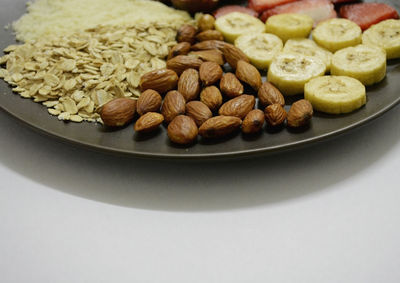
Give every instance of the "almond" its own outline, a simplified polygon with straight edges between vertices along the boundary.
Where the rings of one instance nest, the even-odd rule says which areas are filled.
[[[186,115],[192,118],[195,122],[197,126],[201,126],[204,122],[213,116],[211,110],[203,102],[197,101],[192,101],[186,104]]]
[[[190,51],[191,47],[190,43],[186,42],[182,42],[180,43],[179,43],[172,48],[171,49],[168,56],[168,60],[174,57],[181,55],[187,55]]]
[[[221,115],[228,116],[234,116],[239,118],[242,119],[254,108],[255,104],[255,97],[251,95],[244,95],[246,94],[239,96],[230,100],[223,104],[219,110],[219,114]]]
[[[161,114],[153,112],[148,112],[139,118],[136,122],[134,128],[135,131],[141,133],[147,133],[151,132],[155,130],[161,125],[164,120],[164,118]]]
[[[288,126],[293,128],[298,127],[302,127],[308,125],[313,115],[313,108],[310,102],[304,99],[302,99],[298,101],[294,103],[293,103],[288,113],[287,122],[288,120]]]
[[[137,110],[138,114],[142,116],[148,112],[159,112],[161,105],[162,101],[162,97],[161,96],[158,92],[154,90],[148,89],[141,94],[137,101]]]
[[[260,88],[259,87],[258,95],[259,101],[261,105],[265,107],[269,105],[276,104],[280,104],[281,106],[285,106],[285,100],[283,95],[282,94],[275,86],[268,82],[264,82]]]
[[[213,30],[215,27],[215,19],[212,15],[208,14],[204,14],[203,17],[202,15],[198,21],[198,27],[200,31]]]
[[[169,123],[173,120],[176,116],[185,114],[185,106],[186,102],[183,96],[177,91],[172,91],[168,92],[164,99],[164,101],[162,105],[161,113],[162,113],[166,122]]]
[[[199,133],[202,137],[207,138],[220,138],[228,135],[234,132],[239,129],[242,122],[240,118],[229,116],[217,116],[212,118],[211,118],[206,121],[201,125],[199,129]]]
[[[175,117],[168,126],[167,132],[168,136],[172,142],[183,145],[193,143],[196,139],[198,135],[198,128],[193,119],[187,116],[181,115]]]
[[[125,125],[132,121],[136,112],[136,106],[137,102],[129,98],[116,98],[107,103],[102,107],[100,115],[102,120],[105,125],[113,127],[120,127]]]
[[[238,48],[231,44],[226,44],[218,48],[223,54],[226,60],[230,66],[234,69],[236,69],[238,61],[242,60],[242,61],[246,62],[250,62],[246,55]]]
[[[179,55],[167,61],[167,68],[172,70],[176,72],[179,76],[182,72],[189,68],[198,69],[203,62],[203,61],[197,58],[191,56],[183,55]]]
[[[216,83],[222,78],[223,72],[222,68],[217,63],[213,62],[205,62],[200,66],[200,70],[199,72],[200,76],[200,80],[201,80],[204,86],[208,86],[212,85]]]
[[[242,132],[245,134],[254,134],[260,132],[265,122],[265,117],[263,111],[259,110],[260,109],[257,109],[253,110],[248,113],[243,121],[242,128]]]
[[[209,87],[204,88],[200,95],[200,101],[204,103],[212,112],[216,112],[222,104],[223,100],[221,93],[217,87],[213,86],[209,86]]]
[[[236,74],[237,78],[243,82],[244,82],[251,86],[254,90],[258,91],[262,84],[262,80],[260,72],[254,66],[247,62],[242,60],[239,60],[237,64]]]
[[[161,93],[165,93],[177,87],[178,79],[179,79],[177,73],[172,70],[166,69],[158,69],[147,73],[142,76],[140,82],[140,87],[143,92],[148,89],[152,89]]]
[[[287,113],[283,107],[279,104],[272,104],[265,108],[265,112],[264,110],[266,120],[269,125],[273,127],[279,126],[283,124],[285,121],[287,117]]]
[[[233,98],[239,96],[243,94],[244,88],[240,81],[237,78],[233,73],[228,73],[224,74],[220,82],[220,88],[222,92],[223,93],[229,98]]]
[[[193,56],[200,59],[204,61],[207,61],[214,62],[220,65],[224,65],[225,64],[225,60],[222,54],[223,53],[216,49],[210,49],[212,50],[193,51],[189,53],[189,56]]]
[[[194,26],[186,24],[180,27],[177,33],[177,41],[180,42],[187,42],[191,44],[194,44],[195,42],[195,38],[197,31],[197,30]]]
[[[196,40],[200,42],[210,40],[216,40],[223,41],[224,39],[222,33],[216,30],[209,30],[201,32],[196,35]]]
[[[203,41],[199,43],[192,45],[191,49],[197,51],[201,50],[205,50],[218,49],[222,51],[221,48],[226,45],[229,45],[226,42],[217,40],[210,40],[208,41]]]
[[[199,74],[197,70],[193,69],[186,69],[182,74],[179,79],[178,84],[178,92],[182,94],[186,101],[189,101],[197,99],[199,95],[201,89],[200,84]]]

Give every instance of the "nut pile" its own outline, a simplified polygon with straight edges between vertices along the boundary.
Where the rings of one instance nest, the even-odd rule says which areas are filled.
[[[155,70],[147,73],[141,77],[140,82],[142,93],[138,100],[134,103],[125,99],[114,100],[104,105],[100,113],[105,125],[114,126],[124,125],[132,121],[137,113],[139,117],[134,126],[135,131],[139,133],[147,133],[155,130],[163,123],[168,124],[168,135],[171,141],[177,144],[189,144],[194,142],[199,135],[208,139],[224,137],[240,129],[245,134],[254,134],[260,132],[266,123],[272,127],[278,127],[284,125],[287,120],[288,127],[301,127],[307,125],[312,117],[313,111],[311,104],[303,99],[296,102],[292,105],[288,113],[284,110],[285,101],[283,96],[278,89],[268,82],[263,83],[259,71],[252,65],[242,51],[231,44],[222,41],[222,35],[214,29],[214,19],[208,15],[199,19],[199,29],[189,25],[182,26],[177,35],[178,44],[172,47],[169,53],[166,68]],[[222,66],[227,62],[235,73],[229,72],[225,73]],[[245,86],[250,86],[254,94],[244,94]],[[256,109],[256,95],[259,101],[258,106],[264,110]]]

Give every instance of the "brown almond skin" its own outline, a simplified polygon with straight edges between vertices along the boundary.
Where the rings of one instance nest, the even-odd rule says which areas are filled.
[[[224,40],[222,33],[216,30],[209,30],[201,32],[196,35],[196,40],[200,42],[210,40],[220,40],[220,41]]]
[[[217,116],[212,118],[211,118],[204,122],[199,129],[199,134],[204,138],[212,139],[215,138],[220,138],[228,135],[234,132],[240,128],[242,121],[240,118],[229,116]]]
[[[203,41],[192,45],[191,49],[195,51],[205,50],[218,49],[221,51],[222,47],[229,44],[225,42],[217,40],[210,40],[208,41]]]
[[[182,94],[186,101],[186,102],[197,99],[199,95],[201,90],[199,73],[197,70],[193,69],[186,69],[182,74],[179,79],[178,84],[178,92]]]
[[[213,30],[215,27],[215,20],[214,16],[213,16],[209,14],[205,14],[199,19],[198,23],[198,27],[200,31]]]
[[[254,108],[255,104],[255,97],[251,95],[247,95],[246,94],[239,96],[230,100],[225,103],[220,107],[219,112],[220,115],[229,116],[234,116],[239,118],[242,119]]]
[[[102,119],[104,124],[111,127],[120,127],[125,125],[129,123],[133,120],[136,110],[137,101],[127,98],[116,98],[107,103],[102,107],[100,115]]]
[[[227,96],[228,98],[232,98],[237,97],[243,94],[244,90],[244,88],[240,81],[237,78],[233,73],[227,73],[225,74],[224,74],[220,82],[220,86],[221,92]]]
[[[183,96],[177,91],[171,91],[166,94],[164,101],[162,105],[161,112],[164,117],[166,123],[170,123],[176,116],[185,114],[185,108],[186,102]]]
[[[211,111],[208,107],[207,105],[200,101],[192,101],[186,104],[186,115],[192,118],[195,122],[197,126],[201,126],[206,120],[210,119],[213,115]]]
[[[262,84],[262,80],[260,72],[254,66],[247,62],[242,60],[239,60],[237,64],[236,74],[237,78],[243,82],[244,82],[251,86],[254,90],[258,91]]]
[[[200,75],[200,79],[204,86],[208,86],[212,85],[216,83],[222,78],[223,72],[223,71],[220,65],[214,62],[204,62],[200,67],[199,73]]]
[[[172,142],[183,145],[190,144],[194,142],[197,138],[198,134],[198,128],[196,124],[193,119],[187,116],[183,115],[178,115],[180,116],[175,117],[168,126],[167,132],[168,136]]]
[[[195,37],[197,33],[197,29],[194,26],[190,25],[184,25],[180,27],[177,33],[177,42],[187,42],[191,44],[194,44],[195,42]]]
[[[141,91],[144,91],[148,89],[152,89],[160,93],[165,93],[171,90],[176,88],[178,81],[179,77],[178,77],[177,73],[172,70],[168,69],[158,69],[153,71],[152,71],[145,74],[141,77],[140,84]]]
[[[309,124],[312,118],[313,114],[313,108],[310,102],[304,99],[302,99],[298,101],[294,103],[293,103],[288,113],[287,122],[288,122],[288,126],[292,128],[303,127]]]
[[[212,112],[216,112],[219,109],[223,102],[223,98],[221,93],[217,87],[213,86],[209,86],[209,87],[204,88],[202,92],[200,94],[200,101],[204,103]]]
[[[202,60],[205,62],[214,62],[220,65],[224,65],[225,64],[225,60],[222,54],[223,53],[216,49],[210,49],[212,50],[193,51],[189,53],[189,56],[193,56]]]
[[[264,82],[259,89],[258,94],[259,101],[262,106],[265,107],[269,105],[276,104],[280,104],[281,106],[285,106],[285,100],[283,95],[282,94],[275,86],[268,82]]]
[[[230,66],[234,69],[236,69],[237,65],[237,63],[241,60],[248,63],[250,62],[246,55],[238,48],[231,44],[226,44],[218,48],[223,54],[226,60]]]
[[[265,117],[264,112],[258,109],[254,109],[256,110],[253,110],[248,113],[243,121],[242,126],[242,132],[249,135],[259,133],[262,129],[264,125],[265,121]]]
[[[273,104],[266,107],[264,112],[265,114],[265,118],[267,122],[270,126],[275,127],[282,125],[285,121],[287,117],[287,113],[283,107],[279,104]]]
[[[167,68],[172,70],[176,72],[179,76],[180,75],[187,69],[191,69],[190,68],[198,70],[201,65],[203,61],[199,59],[192,56],[183,55],[179,55],[169,60],[167,60]]]
[[[137,101],[137,113],[141,116],[147,113],[148,112],[159,112],[162,102],[162,98],[160,94],[156,91],[154,90],[148,89],[141,94]]]
[[[151,132],[155,130],[163,123],[164,119],[163,115],[159,113],[152,112],[148,112],[139,118],[136,122],[134,126],[134,130],[139,133],[147,133]]]
[[[191,46],[191,44],[187,42],[183,42],[179,43],[172,48],[171,49],[167,58],[167,60],[171,59],[174,57],[181,55],[186,55],[190,52]]]

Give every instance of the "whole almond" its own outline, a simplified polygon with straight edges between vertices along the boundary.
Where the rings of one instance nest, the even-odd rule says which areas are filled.
[[[210,40],[220,40],[220,41],[224,40],[222,33],[216,30],[209,30],[201,32],[196,35],[196,40],[200,42]]]
[[[279,104],[273,104],[266,107],[264,112],[267,123],[271,126],[274,127],[282,125],[285,121],[287,117],[287,113],[283,107]]]
[[[216,49],[210,49],[212,50],[193,51],[189,53],[189,56],[193,56],[200,59],[204,61],[207,61],[214,62],[220,65],[224,65],[225,64],[225,60],[222,54],[222,52]]]
[[[233,98],[239,96],[243,94],[244,88],[240,81],[237,78],[233,73],[228,73],[224,74],[220,82],[220,88],[223,94],[224,94],[229,98]]]
[[[223,46],[228,45],[226,42],[217,40],[210,40],[208,41],[203,41],[192,45],[191,49],[197,51],[202,50],[206,50],[217,49],[221,50]]]
[[[169,123],[173,120],[176,116],[185,114],[185,108],[186,102],[183,96],[177,91],[171,91],[166,94],[166,95],[163,102],[161,112],[163,115],[166,122]]]
[[[102,120],[105,125],[113,127],[120,127],[130,123],[133,119],[136,112],[136,107],[137,101],[129,98],[116,98],[103,105],[100,114]]]
[[[250,62],[246,55],[238,48],[231,44],[226,44],[218,48],[223,54],[226,60],[230,66],[234,69],[236,69],[238,61],[242,60],[242,61],[246,62]]]
[[[237,63],[236,74],[237,78],[243,82],[244,82],[251,86],[254,90],[258,91],[262,84],[262,80],[260,72],[254,66],[247,62],[240,59]]]
[[[139,118],[136,122],[134,126],[134,130],[139,133],[147,133],[151,132],[155,130],[163,123],[164,119],[163,115],[159,113],[152,112],[148,112]]]
[[[209,86],[209,87],[204,88],[202,92],[200,94],[200,101],[204,103],[212,112],[216,112],[220,107],[222,105],[223,99],[221,93],[217,87],[213,86]]]
[[[293,103],[288,113],[287,122],[288,120],[288,126],[294,128],[298,127],[302,127],[308,125],[313,115],[313,108],[310,102],[304,99],[302,99],[298,101],[294,103]]]
[[[212,85],[216,83],[222,78],[223,72],[223,71],[219,64],[218,64],[214,62],[205,62],[201,64],[199,73],[200,75],[200,79],[204,86],[208,86]]]
[[[175,143],[184,145],[193,143],[196,139],[198,135],[198,128],[193,119],[187,116],[181,115],[175,117],[168,126],[167,133],[171,141]]]
[[[142,76],[140,82],[140,87],[143,92],[148,89],[152,89],[161,93],[165,93],[171,90],[176,88],[179,79],[177,73],[172,70],[166,69],[158,69],[147,73]]]
[[[198,27],[200,31],[213,30],[215,27],[215,19],[212,15],[208,14],[205,14],[201,16],[198,22]]]
[[[192,101],[186,104],[186,115],[192,118],[195,122],[197,126],[201,126],[204,122],[213,116],[212,112],[211,111],[208,107],[207,105],[200,101]]]
[[[201,88],[200,84],[199,73],[197,70],[193,69],[186,69],[182,74],[179,79],[178,84],[178,92],[182,94],[186,101],[189,101],[197,99],[199,95]]]
[[[258,109],[254,109],[256,110],[253,110],[248,113],[243,121],[242,126],[242,132],[245,134],[254,134],[260,132],[265,122],[265,117],[264,112]]]
[[[142,116],[148,112],[159,112],[162,102],[162,97],[157,91],[149,89],[145,91],[139,96],[139,97],[137,101],[137,110],[138,114]]]
[[[228,135],[234,132],[239,129],[242,122],[240,118],[229,116],[217,116],[212,118],[211,118],[206,121],[201,125],[199,129],[199,133],[202,137],[207,138],[220,138]]]
[[[247,95],[246,94],[239,96],[230,100],[225,103],[220,107],[219,112],[220,115],[229,116],[234,116],[239,118],[242,119],[254,108],[255,104],[255,97],[251,95]]]
[[[279,104],[282,106],[286,105],[285,104],[285,100],[283,95],[282,94],[275,86],[268,82],[264,82],[259,89],[258,94],[259,101],[261,105],[265,107],[269,105],[275,104]]]
[[[180,43],[179,43],[173,47],[171,49],[168,56],[168,60],[174,57],[181,55],[187,55],[190,51],[191,47],[190,43],[186,42],[182,42]]]
[[[167,68],[172,70],[176,72],[179,76],[184,71],[190,68],[198,70],[203,61],[199,59],[192,56],[183,55],[179,55],[169,60],[167,60]]]
[[[195,37],[197,33],[197,29],[193,26],[187,24],[180,27],[177,33],[177,41],[180,42],[189,42],[190,44],[194,44],[195,42]]]

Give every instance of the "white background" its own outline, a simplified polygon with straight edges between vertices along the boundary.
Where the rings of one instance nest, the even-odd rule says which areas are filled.
[[[249,160],[212,163],[176,163],[139,160],[102,154],[75,147],[38,134],[0,111],[0,283],[27,282],[31,283],[62,282],[168,282],[179,283],[294,282],[298,283],[329,282],[400,283],[400,108],[398,107],[368,125],[338,138],[301,150]]]

